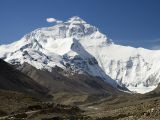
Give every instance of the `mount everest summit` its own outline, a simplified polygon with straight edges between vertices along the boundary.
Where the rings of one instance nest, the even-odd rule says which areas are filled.
[[[51,72],[53,68],[57,66],[67,71],[72,71],[72,73],[84,74],[88,74],[92,76],[99,77],[103,80],[115,87],[117,84],[125,87],[129,90],[133,92],[141,93],[145,93],[151,91],[157,87],[160,81],[160,50],[150,50],[142,48],[136,48],[127,46],[117,45],[110,40],[95,27],[87,23],[80,18],[76,16],[71,18],[65,22],[58,23],[51,27],[37,29],[26,35],[20,40],[10,44],[6,45],[0,45],[0,58],[12,64],[22,66],[25,62],[33,66],[38,69],[50,71]]]

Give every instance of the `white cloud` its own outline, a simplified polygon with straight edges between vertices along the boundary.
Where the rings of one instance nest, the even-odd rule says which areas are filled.
[[[56,23],[62,23],[64,21],[58,20],[57,19]]]
[[[51,23],[58,21],[54,18],[47,18],[46,21],[50,23]]]
[[[58,20],[54,18],[48,18],[45,20],[49,23],[62,23],[63,21]]]

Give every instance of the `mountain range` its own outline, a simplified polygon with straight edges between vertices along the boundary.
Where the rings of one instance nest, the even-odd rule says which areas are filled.
[[[130,92],[145,93],[149,92],[155,89],[158,85],[160,81],[160,66],[158,66],[160,57],[160,50],[150,50],[142,48],[136,48],[128,46],[118,45],[116,44],[99,30],[98,28],[89,24],[79,17],[75,16],[66,21],[67,22],[57,23],[51,27],[46,27],[37,29],[27,34],[21,39],[13,43],[6,45],[0,45],[0,58],[9,63],[13,65],[18,69],[27,75],[39,84],[51,89],[52,91],[61,90],[72,90],[68,86],[77,91],[83,90],[81,91],[91,90],[93,94],[96,91],[95,86],[98,87],[100,83],[101,88],[108,89],[104,86],[111,86],[111,88],[118,89],[124,91]],[[67,81],[68,77],[73,75],[80,76],[75,83],[74,79]],[[83,76],[88,76],[88,81],[80,78]],[[94,87],[90,84],[86,86],[86,82],[93,83],[94,80]],[[57,84],[57,88],[53,88],[53,84]],[[94,78],[92,82],[89,81],[89,78]],[[80,89],[76,89],[76,86],[81,86]],[[43,77],[47,78],[49,79],[43,79]],[[92,89],[88,89],[89,86]],[[100,90],[98,88],[97,93]]]

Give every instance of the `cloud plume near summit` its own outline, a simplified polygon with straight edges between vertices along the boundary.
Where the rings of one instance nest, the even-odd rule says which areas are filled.
[[[46,21],[49,23],[62,23],[63,21],[55,19],[56,18],[46,18]]]

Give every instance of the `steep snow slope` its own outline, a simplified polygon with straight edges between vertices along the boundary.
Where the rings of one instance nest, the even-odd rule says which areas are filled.
[[[104,79],[108,82],[115,85],[115,82],[123,86],[126,86],[129,90],[137,92],[142,93],[148,92],[152,90],[157,86],[160,81],[160,71],[159,73],[160,68],[158,65],[160,62],[159,60],[160,56],[160,51],[154,51],[141,48],[136,48],[124,46],[116,45],[103,34],[95,27],[88,24],[79,17],[71,17],[68,21],[54,25],[53,27],[41,28],[34,31],[26,35],[20,40],[9,45],[0,45],[0,58],[2,58],[6,61],[13,64],[22,64],[26,62],[34,66],[39,69],[46,69],[51,71],[54,66],[58,66],[64,69],[69,70],[80,73],[87,73],[94,76],[98,76]],[[108,77],[109,75],[113,80]]]
[[[121,83],[126,85],[126,87],[132,91],[136,91],[142,93],[148,92],[152,90],[156,87],[159,82],[160,73],[159,72],[160,67],[158,66],[159,62],[159,58],[160,56],[158,55],[160,51],[153,51],[147,50],[140,48],[136,49],[136,48],[122,46],[116,45],[113,44],[113,45],[106,47],[102,47],[94,51],[94,49],[90,48],[86,48],[97,60],[102,69],[106,72],[105,73],[109,75],[112,79],[117,80],[120,85]]]

